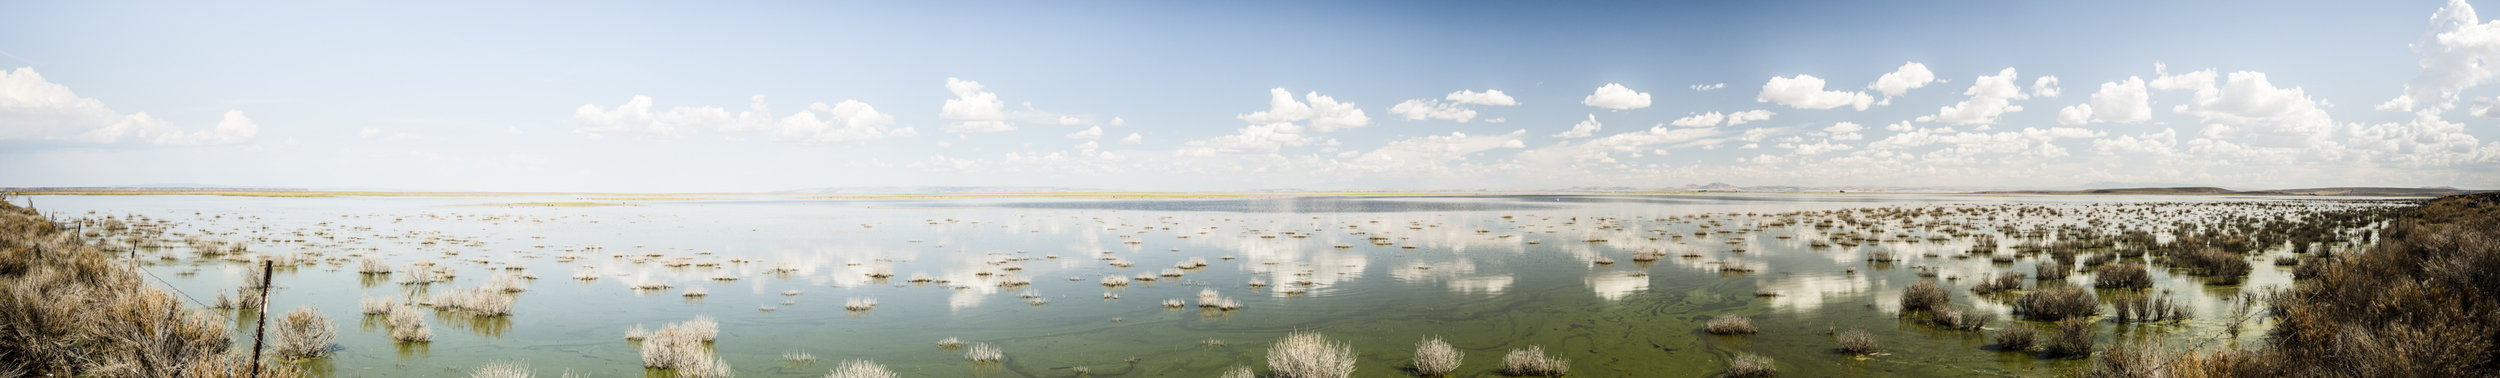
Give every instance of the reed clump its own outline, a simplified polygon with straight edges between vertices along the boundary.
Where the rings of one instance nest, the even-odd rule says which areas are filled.
[[[2058,333],[2052,337],[2044,347],[2044,351],[2051,356],[2088,356],[2092,351],[2094,343],[2092,332],[2092,322],[2088,320],[2079,318],[2071,318],[2057,322]]]
[[[1310,331],[1295,331],[1269,348],[1267,359],[1269,367],[1274,376],[1282,378],[1342,378],[1350,376],[1355,370],[1356,356],[1348,344],[1328,340],[1323,334]]]
[[[2028,277],[2023,274],[2009,272],[1993,276],[1987,279],[1983,279],[1971,287],[1971,291],[1976,294],[1984,295],[2023,290],[2023,283]]]

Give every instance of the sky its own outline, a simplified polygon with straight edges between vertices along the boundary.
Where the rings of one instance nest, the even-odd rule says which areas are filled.
[[[1762,2],[657,2],[80,2],[0,2],[0,167],[0,186],[200,185],[391,190],[648,192],[748,192],[870,186],[1036,186],[1160,191],[1655,188],[1714,183],[1754,186],[1973,188],[2211,185],[2245,189],[2344,186],[2500,188],[2500,65],[2500,28],[2466,1]]]

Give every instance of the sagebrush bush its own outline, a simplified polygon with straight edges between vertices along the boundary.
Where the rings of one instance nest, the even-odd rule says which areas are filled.
[[[1349,345],[1329,340],[1321,333],[1306,331],[1296,331],[1270,347],[1267,360],[1273,375],[1283,378],[1341,378],[1350,376],[1355,369],[1356,356]]]
[[[2085,317],[2096,315],[2098,310],[2097,298],[2091,290],[2069,285],[2056,285],[2027,292],[2013,303],[2013,312],[2027,319],[2052,321],[2076,317]]]
[[[2000,350],[2009,351],[2030,351],[2035,347],[2037,336],[2037,331],[2029,325],[2017,323],[2000,330],[1995,334],[1994,343]]]
[[[2153,283],[2148,271],[2141,265],[2129,263],[2123,264],[2104,265],[2094,271],[2094,287],[2108,289],[2141,289],[2150,288]]]
[[[332,342],[336,336],[335,327],[324,317],[311,307],[302,307],[288,313],[277,322],[275,336],[272,341],[272,352],[281,359],[300,359],[322,357],[330,353]]]
[[[1870,354],[1880,351],[1878,343],[1872,334],[1864,329],[1853,329],[1841,332],[1836,335],[1842,351],[1851,354]]]
[[[2086,356],[2092,352],[2094,341],[2092,331],[2092,322],[2088,320],[2079,318],[2064,319],[2057,323],[2058,333],[2052,337],[2044,347],[2045,352],[2053,356]]]
[[[1721,315],[1710,320],[1705,327],[1705,331],[1711,334],[1723,335],[1750,334],[1758,332],[1749,318],[1733,315]]]
[[[1909,286],[1900,299],[1901,312],[1905,313],[1922,312],[1944,309],[1950,302],[1950,294],[1932,281],[1923,280]]]
[[[1748,378],[1776,376],[1776,370],[1772,359],[1752,353],[1738,353],[1730,362],[1730,366],[1727,374],[1731,377]]]
[[[1562,376],[1568,373],[1570,361],[1545,354],[1541,346],[1531,345],[1527,347],[1511,350],[1503,359],[1501,369],[1503,374],[1514,376]]]
[[[1417,373],[1432,376],[1444,375],[1454,372],[1461,364],[1465,354],[1438,337],[1427,337],[1418,342],[1413,366]]]

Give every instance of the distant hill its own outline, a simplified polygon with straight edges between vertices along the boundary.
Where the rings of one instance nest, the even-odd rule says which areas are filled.
[[[2117,188],[2062,191],[2050,190],[1986,191],[1977,193],[1986,194],[2099,194],[2122,195],[2302,195],[2325,196],[2441,196],[2485,192],[2491,190],[2467,190],[2444,187],[2422,188],[2362,187],[2344,187],[2264,190],[2237,190],[2215,187],[2155,187],[2151,188]]]
[[[286,192],[309,191],[304,188],[276,188],[254,187],[218,186],[182,186],[176,184],[172,185],[122,186],[66,187],[10,187],[0,188],[0,191],[21,192],[69,191],[220,191]]]
[[[1093,192],[1110,191],[1105,189],[1037,186],[861,186],[857,187],[837,187],[809,188],[779,191],[777,193],[822,193],[826,194],[847,193],[1019,193],[1042,192]]]

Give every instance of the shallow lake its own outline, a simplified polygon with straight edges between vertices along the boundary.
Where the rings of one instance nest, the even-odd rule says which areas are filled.
[[[1708,194],[1150,199],[817,199],[795,196],[616,201],[630,206],[498,206],[494,204],[583,200],[572,196],[274,198],[195,196],[36,196],[16,198],[58,218],[136,215],[174,222],[173,233],[245,242],[258,254],[319,254],[305,265],[277,270],[270,309],[316,308],[338,325],[340,351],[303,366],[339,376],[457,376],[488,362],[521,361],[542,375],[634,376],[648,374],[625,330],[711,316],[721,324],[714,350],[742,376],[821,376],[840,360],[869,359],[913,377],[1063,377],[1084,366],[1096,377],[1213,376],[1236,364],[1264,371],[1267,345],[1299,329],[1351,344],[1360,357],[1356,376],[1402,376],[1419,337],[1440,336],[1468,354],[1458,376],[1491,376],[1504,351],[1535,344],[1570,361],[1574,376],[1714,376],[1737,351],[1768,356],[1785,376],[2040,376],[2070,374],[2088,362],[1994,350],[1985,332],[1943,330],[1899,317],[1902,288],[1921,280],[1941,280],[1958,306],[1996,314],[1988,329],[2043,324],[2011,320],[2004,302],[1976,297],[1967,288],[1989,273],[2030,272],[2043,255],[2026,255],[2011,263],[1955,257],[1972,248],[1972,237],[1945,238],[1921,225],[1815,228],[1816,218],[1774,216],[1799,211],[2011,204],[2074,208],[2142,202],[2303,201],[2292,198],[2204,196],[2000,196],[1877,194]],[[401,344],[357,308],[362,296],[404,297],[416,288],[357,273],[356,256],[376,256],[402,269],[420,260],[451,266],[458,276],[429,290],[476,287],[497,274],[532,274],[510,316],[490,318],[434,315],[431,343]],[[2147,340],[2208,350],[2261,342],[2262,318],[2234,338],[2221,331],[2229,296],[2288,285],[2290,269],[2260,262],[2245,284],[2215,287],[2153,265],[2154,286],[2198,315],[2183,325],[2096,323],[2099,342]],[[135,252],[155,281],[203,302],[240,284],[256,265],[192,256],[175,237],[167,246]],[[1002,348],[1005,362],[976,364],[934,343],[949,336]],[[1872,331],[1886,353],[1863,358],[1840,353],[1831,330]],[[1753,318],[1759,334],[1715,337],[1700,331],[1708,319],[1725,313]],[[1834,232],[1904,236],[1853,246],[1810,247]],[[253,311],[222,311],[241,346],[250,344]],[[1226,311],[1195,307],[1202,289],[1240,302],[1242,309]],[[2004,224],[2080,224],[2084,219],[2008,218]],[[1865,255],[1881,249],[1901,256],[1899,263],[1869,263]],[[1192,258],[1207,264],[1172,277],[1158,275]],[[1666,251],[1664,260],[1637,263],[1631,255],[1643,249]],[[872,311],[843,310],[851,298],[875,298]],[[1104,276],[1157,276],[1107,288]],[[663,280],[671,289],[636,291],[630,283]],[[786,351],[813,354],[813,365],[783,361]],[[1752,272],[1722,272],[1728,263],[1754,267]],[[596,273],[595,281],[573,278],[582,268]],[[1001,286],[1012,277],[1031,280],[1029,285]],[[1189,306],[1166,308],[1166,299],[1185,299]],[[2089,286],[2087,272],[2066,279]],[[698,263],[670,268],[670,258]],[[681,296],[697,286],[709,296]]]

